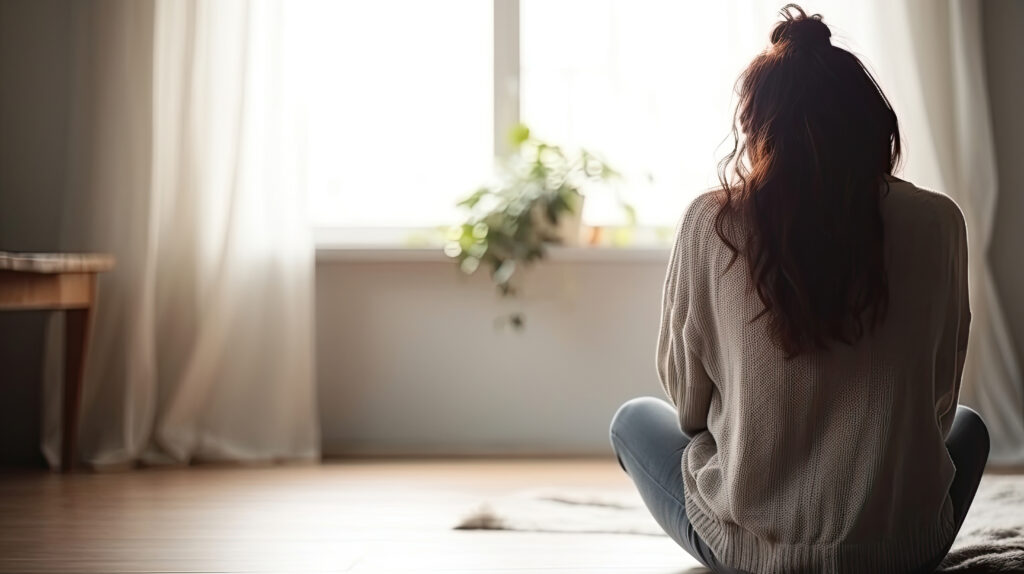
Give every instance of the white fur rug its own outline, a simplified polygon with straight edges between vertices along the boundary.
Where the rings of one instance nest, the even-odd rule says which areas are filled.
[[[477,529],[573,533],[610,533],[630,535],[664,535],[633,490],[567,490],[527,491],[483,503],[457,523],[456,529]],[[985,475],[970,511],[950,553],[943,562],[940,572],[971,573],[1024,573],[1024,476]]]

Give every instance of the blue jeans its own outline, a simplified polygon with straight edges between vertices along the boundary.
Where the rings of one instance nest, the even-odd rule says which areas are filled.
[[[726,574],[744,574],[719,562],[713,552],[696,533],[686,514],[681,463],[682,454],[690,439],[680,429],[676,410],[665,401],[648,396],[627,401],[614,416],[610,430],[612,446],[621,465],[634,482],[645,504],[658,523],[671,538],[701,563],[714,572]],[[975,411],[959,405],[946,445],[957,470],[950,491],[957,531],[962,524],[975,494],[987,461],[989,446],[988,432],[982,419]],[[948,551],[948,546],[943,552],[921,568],[919,572],[934,572]]]

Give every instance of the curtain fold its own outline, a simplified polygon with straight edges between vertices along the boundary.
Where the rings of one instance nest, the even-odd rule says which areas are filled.
[[[930,154],[937,181],[920,181],[954,197],[964,213],[968,230],[972,323],[968,354],[963,377],[961,402],[979,410],[988,424],[992,444],[990,462],[996,465],[1018,465],[1024,463],[1024,382],[995,286],[988,255],[999,188],[988,96],[986,87],[980,0],[909,0],[900,4],[910,46],[906,53],[910,57],[911,81],[917,84],[915,110],[930,136],[927,141],[911,142],[910,154]]]
[[[226,460],[310,459],[320,455],[314,382],[312,293],[313,249],[305,219],[301,119],[286,61],[291,49],[280,1],[125,0],[76,4],[78,78],[74,94],[72,145],[81,152],[73,158],[63,242],[67,249],[110,251],[119,259],[117,269],[100,280],[100,305],[87,369],[82,428],[82,458],[95,465]],[[54,465],[58,451],[59,382],[47,386],[48,409],[44,421],[44,452]]]

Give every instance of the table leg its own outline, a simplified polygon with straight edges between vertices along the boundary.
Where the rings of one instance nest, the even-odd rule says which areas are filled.
[[[66,473],[72,473],[77,455],[77,436],[81,398],[84,374],[85,358],[87,350],[91,315],[91,308],[66,310],[65,327],[65,366],[63,411],[61,469]]]

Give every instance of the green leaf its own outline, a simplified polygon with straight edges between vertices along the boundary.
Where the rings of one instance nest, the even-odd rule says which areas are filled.
[[[519,330],[523,329],[525,321],[524,316],[520,313],[514,313],[509,316],[509,321],[514,330]]]
[[[474,208],[479,203],[482,198],[492,192],[487,188],[480,188],[469,196],[463,199],[456,204],[458,207],[462,207],[470,209]]]
[[[516,125],[511,129],[508,137],[511,144],[517,148],[530,139],[531,132],[529,128],[524,124],[521,123]]]
[[[549,202],[547,206],[546,213],[548,221],[552,224],[557,225],[561,214],[566,211],[571,211],[571,210],[568,204],[562,196],[558,195]]]
[[[615,228],[612,234],[611,242],[614,247],[625,247],[633,243],[634,235],[632,228]]]
[[[489,272],[492,282],[504,297],[517,296],[512,282],[533,262],[544,258],[548,246],[559,241],[557,226],[559,221],[580,210],[583,191],[589,191],[591,185],[601,185],[619,175],[601,157],[586,150],[566,150],[561,147],[535,138],[527,126],[520,124],[510,130],[508,137],[514,152],[498,161],[496,184],[481,187],[456,204],[469,212],[464,220],[448,232],[445,252],[456,261],[463,273],[473,273],[481,266]],[[636,220],[636,209],[620,199],[620,204],[632,226]],[[615,234],[613,242],[624,244],[632,240],[631,232]],[[506,322],[522,326],[522,315],[517,313]]]
[[[471,275],[478,269],[480,261],[474,257],[470,256],[463,259],[460,264],[460,268],[462,272],[468,275]]]
[[[479,222],[474,225],[472,229],[472,236],[478,240],[482,240],[487,238],[489,231],[489,226],[484,222]]]
[[[634,206],[626,202],[620,202],[621,207],[626,214],[627,222],[629,226],[636,226],[637,222],[637,217],[636,210]]]

